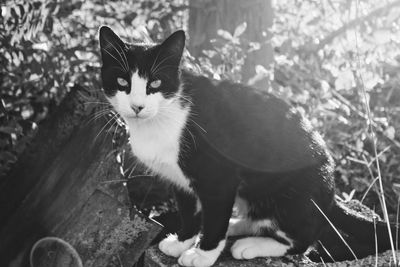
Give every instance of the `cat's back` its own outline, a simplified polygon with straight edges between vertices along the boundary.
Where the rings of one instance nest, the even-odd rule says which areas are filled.
[[[292,170],[323,163],[329,160],[325,145],[319,134],[313,129],[308,121],[301,116],[299,112],[284,101],[271,94],[265,93],[245,85],[228,81],[214,81],[205,77],[184,73],[183,77],[187,92],[191,95],[193,102],[193,120],[205,130],[198,131],[200,136],[214,149],[228,158],[244,166],[257,171],[278,172]]]

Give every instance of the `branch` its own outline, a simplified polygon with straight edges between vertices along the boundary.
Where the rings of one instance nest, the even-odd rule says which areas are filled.
[[[357,18],[344,25],[338,29],[332,32],[322,40],[314,47],[313,52],[317,52],[321,49],[325,47],[328,43],[332,42],[336,37],[344,33],[348,30],[352,28],[357,26],[365,21],[367,21],[374,17],[386,12],[392,8],[393,8],[400,5],[400,1],[399,0],[390,3],[382,7],[378,8],[366,15],[362,17]]]

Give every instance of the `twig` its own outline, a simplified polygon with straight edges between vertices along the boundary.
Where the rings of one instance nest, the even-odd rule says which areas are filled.
[[[121,182],[126,182],[129,180],[125,179],[119,179],[117,180],[110,180],[101,182],[101,184],[118,183]]]
[[[397,266],[397,262],[396,253],[394,245],[393,238],[390,225],[388,213],[386,205],[385,196],[379,162],[377,150],[377,141],[373,126],[372,125],[372,117],[370,109],[364,82],[363,77],[360,72],[361,66],[361,62],[359,54],[358,45],[358,38],[356,30],[355,33],[355,37],[357,61],[357,73],[360,79],[362,87],[362,93],[364,97],[366,112],[368,116],[369,125],[369,130],[370,134],[371,134],[376,165],[380,190],[380,196],[382,200],[382,208],[384,216],[388,231],[391,248],[392,251],[394,264]],[[358,17],[359,5],[359,0],[356,0],[356,17]],[[400,1],[396,1],[398,2],[393,2],[387,6],[393,7],[396,3],[400,5]]]
[[[376,229],[376,218],[377,217],[373,216],[374,232],[375,248],[375,266],[377,267],[378,265],[378,239]],[[375,212],[375,206],[374,208],[374,214]]]
[[[355,259],[355,260],[359,260],[358,259],[354,252],[337,229],[331,221],[326,215],[320,208],[312,198],[311,201],[313,203],[323,216],[328,222],[339,237],[345,245],[349,250]]]
[[[319,239],[318,242],[321,246],[322,248],[325,252],[330,258],[332,261],[332,262],[336,262],[335,260],[330,253],[322,243]]]
[[[398,251],[398,242],[399,226],[399,208],[400,202],[400,198],[399,196],[397,205],[396,220],[396,245],[395,243],[396,247],[396,251]]]

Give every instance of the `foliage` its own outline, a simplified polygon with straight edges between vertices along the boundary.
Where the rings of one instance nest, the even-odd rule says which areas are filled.
[[[272,31],[272,42],[275,52],[275,76],[268,90],[285,98],[304,112],[325,137],[337,164],[337,181],[347,199],[353,197],[361,199],[377,174],[372,151],[364,95],[361,90],[364,86],[372,114],[373,128],[377,134],[379,158],[390,210],[395,212],[397,203],[396,187],[399,183],[400,142],[399,138],[400,122],[398,103],[400,98],[399,80],[400,66],[400,53],[399,38],[400,20],[399,4],[374,15],[373,11],[383,7],[376,5],[376,1],[366,0],[361,2],[341,0],[305,1],[285,0],[274,2],[275,21]],[[100,65],[97,38],[98,27],[103,24],[111,25],[123,38],[132,41],[142,38],[146,28],[148,36],[157,41],[178,28],[187,28],[187,0],[160,1],[152,0],[120,1],[84,0],[60,1],[42,0],[34,1],[8,1],[2,6],[0,34],[1,87],[0,96],[0,176],[7,168],[7,164],[14,161],[23,149],[36,124],[46,117],[75,82],[98,91],[100,87],[98,74]],[[216,78],[227,78],[237,81],[241,81],[241,69],[247,53],[260,47],[257,43],[245,39],[246,23],[242,22],[233,33],[218,28],[218,37],[212,41],[213,48],[204,52],[204,57],[195,60],[207,75]],[[376,186],[367,199],[370,204],[377,204]]]
[[[221,29],[217,29],[218,38],[211,40],[212,49],[203,51],[204,57],[199,57],[199,63],[204,73],[215,79],[227,79],[239,82],[241,81],[241,72],[246,55],[250,50],[245,49],[249,46],[249,41],[241,37],[247,27],[246,21],[245,22],[237,26],[233,34],[225,30]]]
[[[33,2],[26,0],[19,1],[7,1],[5,5],[1,5],[1,19],[3,27],[0,27],[0,72],[6,74],[0,76],[1,87],[0,96],[1,101],[0,124],[0,176],[5,173],[11,163],[16,161],[17,157],[25,147],[29,137],[37,127],[37,123],[44,119],[55,107],[74,83],[89,87],[93,90],[100,90],[99,71],[100,63],[97,39],[97,33],[99,26],[106,24],[111,26],[127,40],[141,39],[142,31],[138,25],[142,25],[148,29],[151,38],[158,40],[164,36],[163,31],[170,33],[174,29],[183,27],[182,15],[170,15],[181,12],[183,0],[169,1],[109,1],[95,0],[91,1],[75,0],[54,1],[50,0],[40,0]]]
[[[400,154],[399,131],[400,116],[397,101],[400,94],[399,85],[400,56],[399,38],[399,5],[386,10],[372,1],[361,1],[358,6],[356,1],[287,1],[275,2],[276,19],[274,24],[273,45],[275,49],[275,82],[272,90],[288,99],[304,111],[314,124],[325,136],[337,164],[337,181],[348,197],[355,190],[354,198],[362,199],[377,175],[377,170],[373,160],[372,138],[368,130],[368,119],[365,103],[369,103],[372,113],[373,129],[377,133],[379,160],[387,198],[391,213],[396,211],[398,195],[394,192],[398,183]],[[377,204],[377,188],[374,184],[375,193],[368,193],[371,197],[367,199],[372,206]],[[349,25],[358,18],[363,18],[346,31],[335,31],[346,25]],[[384,10],[374,16],[368,15],[380,8]],[[332,36],[332,32],[336,34],[335,38],[325,41]],[[366,91],[367,100],[363,95],[363,87]]]

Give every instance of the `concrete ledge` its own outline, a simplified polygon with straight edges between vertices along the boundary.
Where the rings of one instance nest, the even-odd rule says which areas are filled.
[[[376,256],[370,256],[359,260],[330,263],[312,263],[307,257],[298,255],[294,256],[287,256],[279,258],[259,258],[251,260],[236,260],[231,257],[229,249],[225,249],[222,255],[214,265],[216,267],[266,267],[264,266],[273,267],[302,267],[306,266],[315,267],[372,267],[376,266],[381,267],[385,267],[394,266],[391,251],[389,251],[379,254],[376,262]],[[170,257],[163,254],[155,245],[146,250],[145,258],[145,262],[144,266],[149,267],[179,267],[176,258]],[[397,259],[400,259],[400,252],[397,252]],[[230,244],[226,247],[229,248]]]

